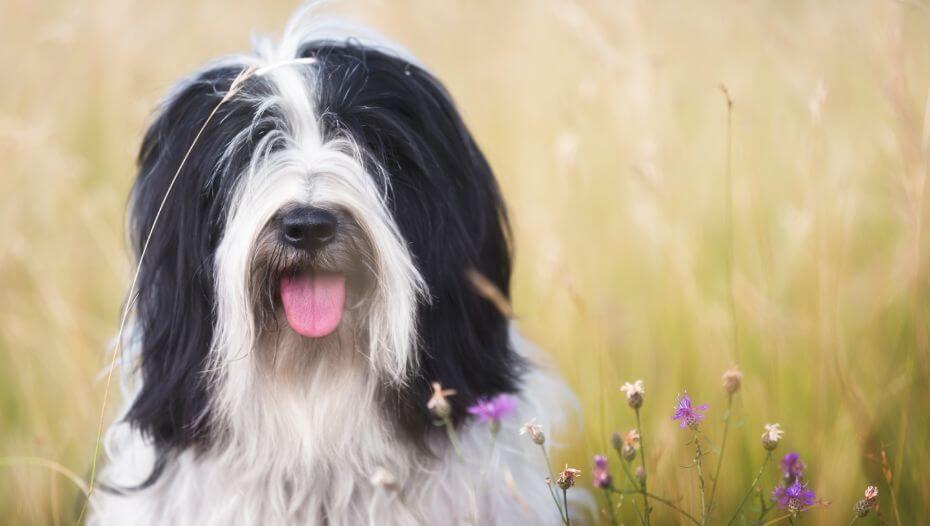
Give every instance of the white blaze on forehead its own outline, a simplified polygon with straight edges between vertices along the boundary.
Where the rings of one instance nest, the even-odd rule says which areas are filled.
[[[250,128],[237,134],[238,145],[248,145],[254,129],[261,124],[273,129],[253,147],[252,161],[236,187],[225,230],[215,258],[217,277],[217,328],[211,353],[213,380],[217,387],[218,415],[233,415],[240,400],[248,396],[258,373],[254,357],[260,334],[250,292],[252,255],[261,229],[284,207],[295,204],[343,210],[355,220],[371,247],[371,284],[358,328],[367,338],[364,348],[343,350],[366,356],[377,378],[393,383],[405,383],[415,362],[417,303],[427,299],[426,288],[387,205],[385,195],[388,181],[384,173],[367,173],[362,152],[351,136],[324,138],[315,95],[322,81],[319,62],[302,59],[282,64],[283,56],[272,55],[277,60],[258,67],[271,92],[252,101],[258,113]]]
[[[315,110],[313,94],[310,90],[311,80],[305,73],[310,73],[314,65],[307,65],[295,64],[276,68],[270,71],[266,76],[271,82],[277,94],[276,108],[281,114],[288,128],[287,132],[290,138],[306,157],[311,157],[322,148],[322,136],[319,126],[318,116]]]

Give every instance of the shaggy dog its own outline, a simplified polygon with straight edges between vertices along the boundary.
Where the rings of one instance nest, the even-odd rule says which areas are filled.
[[[299,16],[277,42],[258,41],[254,53],[217,59],[180,82],[164,100],[142,143],[130,209],[130,226],[139,269],[134,321],[124,337],[123,366],[127,408],[106,435],[107,464],[91,503],[92,524],[538,524],[559,522],[546,481],[548,473],[537,445],[517,432],[521,423],[535,416],[546,426],[571,394],[536,366],[491,296],[508,294],[511,266],[510,234],[505,208],[492,171],[440,81],[404,50],[362,29]],[[448,398],[457,441],[452,441],[428,408],[434,382],[456,392]],[[498,423],[472,418],[466,409],[505,393],[519,406]],[[468,277],[477,275],[492,293],[480,294]]]

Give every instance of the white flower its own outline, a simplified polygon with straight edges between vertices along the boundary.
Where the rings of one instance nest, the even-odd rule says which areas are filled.
[[[632,383],[627,382],[619,389],[626,394],[628,400],[636,394],[640,395],[644,394],[644,389],[643,380],[640,379],[631,384]]]
[[[762,442],[763,446],[766,450],[771,451],[775,449],[780,441],[784,433],[783,431],[778,423],[774,423],[772,424],[764,424],[765,431],[762,435]]]
[[[640,379],[631,384],[632,383],[627,382],[620,388],[626,395],[629,406],[637,410],[642,406],[644,392],[643,381]]]
[[[772,424],[765,424],[765,433],[763,434],[763,438],[768,438],[768,439],[776,442],[780,440],[784,433],[779,424],[777,422]]]

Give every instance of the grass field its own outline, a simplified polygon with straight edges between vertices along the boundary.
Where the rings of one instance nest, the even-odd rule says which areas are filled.
[[[710,406],[705,427],[709,443],[719,443],[726,400],[719,376],[737,362],[746,376],[737,397],[717,496],[723,510],[733,510],[765,456],[759,442],[763,423],[780,422],[787,432],[778,452],[799,451],[807,464],[811,488],[832,504],[805,512],[804,524],[847,524],[866,484],[878,484],[884,524],[921,524],[930,514],[930,207],[930,5],[916,1],[568,1],[458,2],[388,0],[338,3],[332,9],[369,23],[408,46],[446,82],[499,176],[517,231],[514,304],[524,333],[548,352],[579,396],[584,412],[576,425],[559,431],[555,462],[582,468],[581,486],[589,486],[592,454],[609,451],[609,434],[636,426],[619,388],[624,381],[646,381],[643,431],[650,463],[649,490],[677,499],[692,513],[700,507],[687,433],[670,420],[676,395],[685,390]],[[0,457],[0,493],[0,523],[69,524],[79,492],[67,478],[26,462],[28,456],[52,460],[85,477],[89,471],[104,388],[105,349],[117,326],[120,303],[132,271],[124,238],[123,217],[136,149],[153,106],[174,80],[213,56],[247,49],[249,33],[278,31],[297,4],[285,2],[58,0],[0,0],[0,160]],[[679,519],[660,506],[652,523],[669,524]],[[626,524],[637,524],[630,498],[620,508]],[[768,492],[779,475],[772,466],[763,479]],[[723,85],[734,103],[729,116]]]

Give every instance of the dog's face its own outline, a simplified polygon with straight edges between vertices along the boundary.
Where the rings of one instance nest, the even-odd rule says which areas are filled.
[[[515,390],[521,362],[509,347],[508,320],[470,287],[466,272],[476,269],[507,295],[511,268],[507,219],[494,176],[444,89],[431,74],[397,54],[369,48],[357,42],[297,39],[285,57],[242,56],[209,66],[182,82],[166,101],[143,141],[132,199],[132,233],[138,255],[143,252],[137,305],[143,386],[127,418],[166,449],[208,444],[224,430],[222,397],[281,374],[297,382],[323,367],[333,367],[329,356],[362,356],[365,370],[378,381],[378,401],[402,429],[417,434],[430,428],[425,405],[432,380],[459,391],[453,402],[458,409],[480,397]]]

